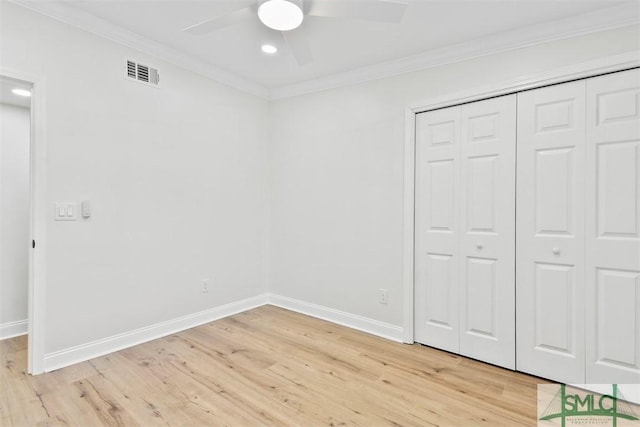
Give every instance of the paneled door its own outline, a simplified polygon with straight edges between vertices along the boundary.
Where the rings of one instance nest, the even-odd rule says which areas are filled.
[[[418,114],[416,118],[415,251],[414,303],[415,307],[415,338],[418,342],[456,353],[459,351],[459,263],[460,135],[460,106]]]
[[[515,364],[514,312],[515,166],[515,94],[419,114],[416,121],[415,301],[415,337],[418,342],[510,368]]]
[[[516,362],[517,370],[567,383],[584,383],[585,375],[584,306],[585,279],[584,274],[584,207],[585,119],[585,81],[569,83],[518,93],[517,179],[516,306],[517,317]]]
[[[587,356],[586,377],[587,383],[640,383],[640,72],[638,69],[587,79],[587,116],[586,123],[587,137],[586,186],[586,296]]]
[[[461,138],[460,267],[460,354],[512,369],[515,365],[515,210],[516,95],[510,95],[468,104],[461,106]]]

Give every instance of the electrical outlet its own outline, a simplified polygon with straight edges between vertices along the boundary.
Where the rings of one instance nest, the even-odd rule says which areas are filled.
[[[208,293],[209,291],[209,285],[210,279],[201,279],[201,293]]]
[[[388,302],[388,293],[387,289],[381,289],[383,288],[379,289],[379,303],[382,304],[387,304]]]

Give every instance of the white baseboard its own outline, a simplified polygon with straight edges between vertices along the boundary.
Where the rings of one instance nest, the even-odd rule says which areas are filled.
[[[269,304],[345,326],[398,342],[402,342],[402,327],[393,325],[350,313],[274,294],[263,294],[257,296],[152,325],[48,354],[44,357],[44,371],[48,372],[98,357],[185,330],[264,305]],[[27,322],[18,322],[26,334],[27,328]],[[3,327],[14,324],[0,325],[0,335],[3,331]]]
[[[28,320],[24,320],[11,322],[0,324],[0,340],[2,340],[18,336],[24,335],[28,333]]]
[[[204,324],[267,304],[267,298],[266,294],[256,296],[178,318],[141,328],[121,334],[44,355],[44,371],[48,372],[91,359],[136,345]]]
[[[295,299],[274,294],[267,294],[267,300],[269,304],[321,319],[378,336],[387,339],[398,342],[402,342],[402,327],[390,324],[350,313],[319,305]]]

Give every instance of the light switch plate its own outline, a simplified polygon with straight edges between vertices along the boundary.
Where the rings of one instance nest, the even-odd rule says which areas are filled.
[[[77,203],[57,202],[55,205],[54,219],[57,221],[76,221],[78,218],[78,207]]]

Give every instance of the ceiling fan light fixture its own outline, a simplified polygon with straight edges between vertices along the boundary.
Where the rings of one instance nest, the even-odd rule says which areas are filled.
[[[294,2],[286,0],[267,0],[258,7],[258,15],[263,24],[272,29],[280,31],[287,31],[295,29],[302,23],[304,16],[301,7]]]

